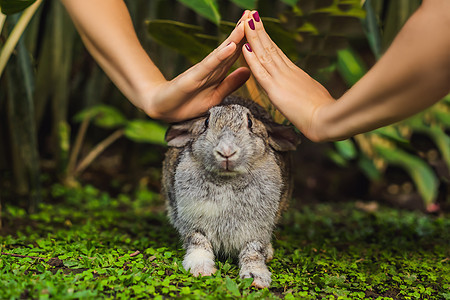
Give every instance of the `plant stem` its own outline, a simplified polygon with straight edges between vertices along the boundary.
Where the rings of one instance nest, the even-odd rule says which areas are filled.
[[[36,2],[26,9],[25,9],[16,25],[9,36],[1,50],[0,57],[0,76],[1,76],[8,61],[16,45],[23,33],[26,27],[34,14],[42,2],[42,0],[37,0]],[[1,21],[5,22],[4,20],[0,20]]]
[[[75,176],[79,174],[85,170],[92,162],[95,158],[99,155],[110,145],[122,136],[124,135],[124,129],[119,129],[98,144],[95,148],[91,150],[87,156],[83,159],[75,170],[74,175]]]
[[[67,177],[73,177],[73,173],[75,168],[77,158],[79,154],[81,147],[82,144],[87,131],[88,126],[91,118],[90,117],[86,117],[82,122],[76,138],[74,146],[70,156],[68,165],[67,170]]]
[[[6,19],[6,15],[0,12],[0,33],[2,32],[3,26],[5,22]]]

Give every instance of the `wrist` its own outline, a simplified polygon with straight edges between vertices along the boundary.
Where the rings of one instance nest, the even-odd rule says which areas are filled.
[[[337,102],[333,102],[318,106],[312,115],[311,124],[308,138],[314,142],[322,142],[337,141],[346,139],[350,137],[344,127],[343,128],[345,122],[337,115],[337,109],[336,111]]]
[[[324,111],[328,108],[323,105],[318,107],[312,112],[311,122],[308,131],[308,137],[311,141],[316,142],[325,142],[330,140],[328,129],[331,127],[327,123],[324,115]]]
[[[133,102],[137,107],[145,112],[150,118],[155,119],[164,119],[164,113],[161,109],[161,103],[159,103],[158,99],[161,95],[161,91],[163,91],[163,87],[168,81],[164,79],[156,82],[147,83],[136,89],[135,98]]]

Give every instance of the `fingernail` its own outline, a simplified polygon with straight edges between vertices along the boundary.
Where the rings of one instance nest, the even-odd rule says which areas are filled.
[[[245,15],[246,11],[244,11],[241,17],[241,18]]]
[[[252,18],[248,23],[250,28],[253,30],[255,30],[255,26]]]
[[[258,11],[257,11],[253,13],[253,17],[256,22],[259,22],[260,21],[260,17]]]
[[[249,44],[247,43],[246,42],[245,47],[247,50],[247,51],[252,52],[252,50]]]
[[[241,24],[241,19],[237,24],[236,27],[239,26],[240,22]]]
[[[228,46],[232,43],[230,41],[226,46]]]

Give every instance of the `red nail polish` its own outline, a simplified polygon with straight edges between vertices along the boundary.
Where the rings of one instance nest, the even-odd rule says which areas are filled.
[[[230,41],[226,46],[228,46],[232,43]]]
[[[256,22],[260,22],[260,17],[258,12],[257,11],[253,13],[253,17]]]
[[[252,50],[249,44],[247,43],[246,42],[245,47],[247,50],[247,51],[252,52]]]
[[[244,11],[241,17],[241,18],[245,15],[246,11]]]
[[[248,23],[250,28],[253,30],[255,30],[255,26],[252,18]]]
[[[237,24],[236,27],[239,26],[240,22],[241,24],[241,19]]]

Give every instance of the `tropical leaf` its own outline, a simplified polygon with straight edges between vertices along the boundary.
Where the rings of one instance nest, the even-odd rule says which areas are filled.
[[[447,95],[447,96],[443,98],[443,102],[448,103],[446,104],[450,105],[450,94]]]
[[[431,204],[436,198],[438,189],[438,179],[429,165],[421,159],[402,150],[394,147],[390,147],[380,144],[376,144],[374,147],[378,155],[379,155],[390,164],[399,166],[400,167],[407,171],[416,186],[418,191],[424,200],[426,204]]]
[[[175,50],[189,59],[192,63],[196,63],[200,61],[210,53],[214,47],[209,46],[204,42],[205,38],[202,31],[201,27],[168,20],[152,20],[147,22],[148,30],[152,38],[158,42]]]
[[[167,129],[168,128],[156,122],[148,120],[133,120],[128,122],[125,128],[125,132],[124,133],[126,137],[136,142],[142,142],[162,145],[166,145],[165,138],[165,134]]]
[[[342,155],[345,159],[350,160],[356,158],[357,154],[357,150],[352,140],[348,139],[346,140],[335,142],[335,146],[340,155]]]
[[[363,153],[358,161],[358,166],[364,173],[368,178],[372,180],[377,181],[381,179],[382,174],[378,168],[375,165],[372,159],[370,159],[364,154]]]
[[[103,105],[99,105],[84,110],[74,116],[74,121],[80,122],[87,118],[91,118],[94,120],[94,124],[100,127],[109,129],[121,127],[127,123],[125,116],[117,109],[111,106]]]
[[[353,85],[367,72],[367,68],[362,60],[356,52],[350,48],[338,51],[338,55],[337,66],[338,70],[343,78],[349,86]]]
[[[241,297],[241,294],[238,287],[237,283],[233,281],[230,277],[227,276],[225,282],[226,288],[230,291],[233,296],[237,297]]]
[[[440,128],[436,126],[433,126],[427,129],[428,136],[430,136],[436,145],[440,152],[449,169],[450,169],[450,137]]]
[[[232,0],[230,1],[234,3],[238,6],[244,9],[248,9],[251,10],[256,8],[256,6],[257,0]]]
[[[25,9],[37,1],[35,0],[0,0],[0,8],[2,13],[6,15],[14,14],[19,12]]]
[[[33,95],[34,85],[33,66],[22,38],[18,44],[16,50],[16,55],[12,56],[6,69],[7,81],[8,107],[9,122],[11,141],[14,173],[18,176],[16,184],[18,189],[22,188],[22,191],[16,189],[16,192],[28,193],[29,197],[29,210],[34,212],[37,208],[37,204],[42,200],[41,190],[39,158],[37,134],[34,119],[34,114]],[[16,15],[11,18],[17,22]],[[6,146],[8,143],[3,142]]]
[[[221,22],[220,20],[219,29],[220,33],[225,35],[229,35],[234,28],[236,27],[236,23],[231,22],[222,20]]]
[[[445,97],[442,101],[434,105],[426,111],[425,112],[425,118],[431,119],[431,122],[441,125],[445,128],[450,128],[450,102],[446,104],[446,99]]]
[[[363,19],[363,23],[368,41],[372,51],[377,59],[381,58],[382,52],[381,31],[378,23],[376,14],[374,9],[372,5],[372,0],[368,0],[364,2],[364,7],[366,11],[366,17],[367,18]]]
[[[291,6],[295,6],[299,0],[280,0],[283,2]]]
[[[417,122],[413,122],[415,123],[411,123],[411,128],[416,132],[424,134],[430,138],[438,149],[450,170],[450,138],[440,127],[435,125],[433,126],[429,126],[423,123]]]
[[[438,110],[434,112],[433,116],[439,123],[443,125],[447,128],[450,128],[450,113],[442,110]]]
[[[218,25],[221,18],[221,17],[218,10],[218,5],[216,0],[177,0],[181,3],[185,5],[193,10],[200,15],[204,17],[212,22]]]
[[[382,127],[372,131],[371,133],[375,133],[387,138],[400,144],[406,145],[409,144],[409,140],[403,137],[399,132],[395,126],[385,126],[387,127]]]
[[[341,154],[336,151],[329,149],[326,153],[327,157],[332,161],[339,166],[343,167],[347,167],[348,165],[348,160],[345,159]]]

